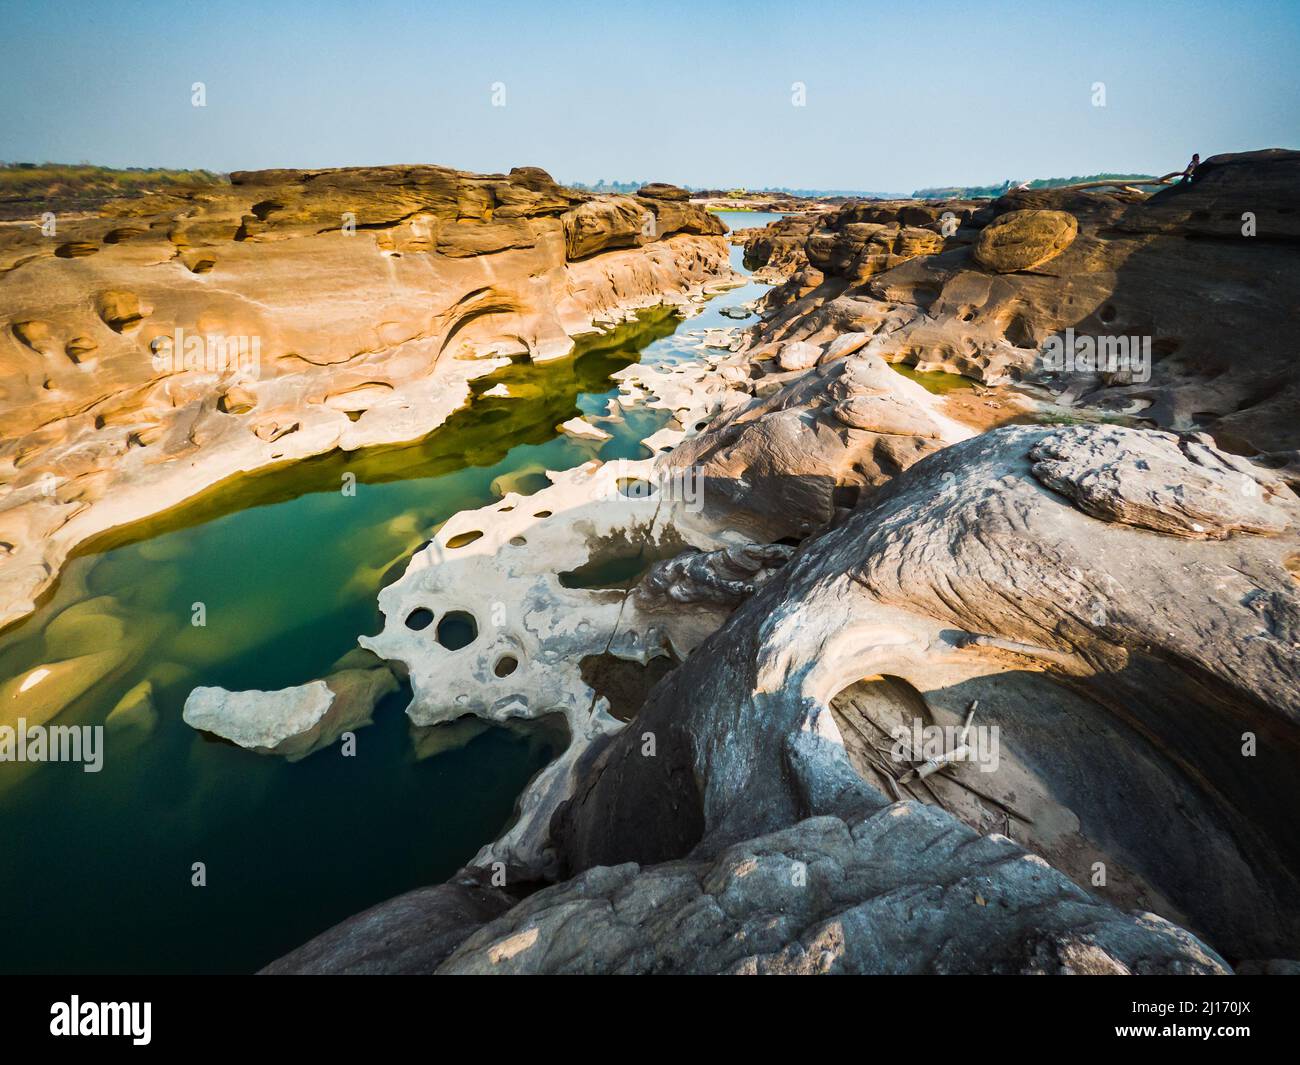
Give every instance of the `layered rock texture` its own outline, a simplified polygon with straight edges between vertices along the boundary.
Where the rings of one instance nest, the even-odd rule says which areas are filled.
[[[474,878],[378,907],[279,963],[276,970],[500,972],[904,972],[1228,973],[1231,961],[1288,957],[1300,942],[1296,841],[1288,826],[1300,716],[1298,651],[1300,503],[1285,485],[1194,437],[1108,426],[1003,428],[950,446],[905,470],[834,528],[804,545],[653,690],[630,727],[604,732],[587,745],[570,795],[551,821],[551,847],[565,881],[497,913],[455,923]],[[983,727],[999,730],[1000,764],[992,774],[971,763],[916,781],[887,753],[902,728],[955,726],[975,700]],[[398,950],[400,927],[435,927],[429,951]],[[358,945],[366,927],[383,927],[391,948]]]
[[[409,894],[344,923],[274,966],[274,971],[1226,973],[1291,971],[1300,952],[1300,847],[1290,823],[1300,754],[1300,537],[1295,280],[1300,274],[1300,153],[1277,150],[1207,159],[1195,181],[1160,192],[1017,191],[991,204],[860,203],[788,218],[746,237],[747,263],[787,275],[752,328],[709,333],[694,363],[623,371],[620,405],[649,404],[674,412],[628,480],[596,468],[555,480],[542,527],[547,553],[582,537],[590,569],[622,539],[686,544],[618,593],[611,621],[545,580],[545,562],[513,562],[501,538],[530,531],[470,514],[544,635],[579,608],[609,634],[605,657],[677,662],[616,721],[584,678],[569,728],[594,720],[558,774],[528,792],[518,828],[446,886]],[[454,607],[429,571],[417,566],[384,600],[388,624],[373,648],[428,671],[428,693],[445,666],[394,625],[428,591]],[[1135,338],[1148,364],[1051,363],[1052,337]],[[603,479],[617,485],[694,483],[689,507],[661,492],[653,511],[577,488]],[[548,663],[544,639],[532,659],[527,717],[556,704],[542,689],[572,664]],[[961,392],[910,379],[899,370],[965,374]],[[473,691],[495,690],[478,656]],[[503,892],[484,886],[492,869],[508,871]]]
[[[784,231],[803,243],[803,264],[792,249],[779,253],[790,279],[768,298],[768,312],[749,340],[756,350],[771,350],[788,341],[826,343],[847,332],[866,332],[883,359],[919,369],[964,374],[987,385],[1013,385],[1058,404],[1153,427],[1208,432],[1221,447],[1273,469],[1292,483],[1300,482],[1300,378],[1292,339],[1300,327],[1294,280],[1300,271],[1300,152],[1275,149],[1206,159],[1195,179],[1148,196],[1129,190],[1016,190],[987,205],[966,203],[915,205],[931,222],[892,204],[849,205],[822,217],[803,236],[804,221],[787,219],[747,239],[754,263],[767,243],[779,247]],[[908,244],[909,225],[928,234]]]
[[[829,273],[862,279],[889,269],[913,257],[938,252],[980,205],[972,201],[917,202],[880,200],[867,202],[851,201],[832,209],[791,213],[762,229],[743,230],[737,237],[745,247],[744,264],[763,279],[779,280],[795,275],[800,288],[814,288]]]
[[[787,829],[737,844],[711,859],[667,863],[643,869],[633,863],[590,869],[563,885],[541,892],[471,934],[435,972],[457,974],[521,973],[940,974],[1217,974],[1229,971],[1223,960],[1188,933],[1152,914],[1122,914],[1083,891],[1002,835],[979,836],[929,808],[901,802],[865,815],[812,817]]]
[[[999,429],[931,455],[894,479],[839,527],[810,543],[651,694],[631,731],[613,740],[554,827],[574,871],[632,861],[648,865],[778,830],[809,816],[838,812],[868,779],[886,792],[896,725],[957,725],[974,699],[984,725],[1000,729],[1000,766],[987,775],[971,764],[915,793],[981,830],[1009,833],[1085,885],[1100,861],[1107,871],[1101,897],[1180,920],[1232,958],[1288,956],[1298,944],[1295,836],[1287,827],[1300,719],[1299,586],[1292,572],[1300,549],[1300,504],[1287,487],[1233,468],[1233,459],[1198,441],[1115,427]],[[856,772],[807,742],[813,736],[833,738]],[[1089,479],[1098,452],[1117,475],[1104,488]],[[644,758],[638,740],[647,731],[658,737],[656,757]]]
[[[228,184],[197,185],[108,204],[95,217],[74,216],[0,228],[0,422],[0,625],[26,614],[74,546],[109,528],[167,508],[232,475],[324,452],[415,439],[438,425],[467,396],[467,381],[516,354],[543,360],[568,353],[572,336],[651,304],[685,301],[732,278],[722,224],[667,185],[634,197],[594,197],[561,187],[539,168],[519,168],[506,175],[473,175],[431,165],[336,170],[235,173]]]

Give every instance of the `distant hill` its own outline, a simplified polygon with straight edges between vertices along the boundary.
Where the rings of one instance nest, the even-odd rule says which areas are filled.
[[[915,199],[956,199],[997,198],[1023,182],[1010,180],[998,185],[955,187],[939,187],[916,189],[912,195]],[[1157,176],[1146,174],[1101,173],[1067,178],[1036,179],[1029,182],[1029,187],[1037,189],[1058,187],[1093,181],[1123,180],[1135,183],[1155,180]]]

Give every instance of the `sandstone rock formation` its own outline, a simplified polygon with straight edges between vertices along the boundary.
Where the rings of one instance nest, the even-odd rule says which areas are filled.
[[[443,884],[423,888],[381,904],[347,920],[263,969],[264,974],[431,974],[465,938],[468,932],[505,911],[515,902],[512,896],[483,884],[469,874]]]
[[[743,266],[753,271],[758,280],[779,282],[807,264],[804,247],[811,233],[824,221],[822,212],[805,212],[783,216],[765,227],[744,229],[733,237],[744,246]]]
[[[271,968],[277,971],[603,972],[1171,972],[1286,971],[1300,952],[1300,845],[1290,825],[1300,722],[1300,532],[1294,368],[1284,345],[1295,324],[1297,152],[1212,157],[1196,182],[1158,194],[1018,190],[991,204],[849,203],[808,226],[799,263],[789,244],[779,253],[792,272],[750,331],[710,331],[693,362],[626,368],[618,406],[657,405],[674,419],[646,441],[656,458],[557,474],[520,520],[516,500],[453,518],[400,582],[384,592],[385,632],[363,643],[412,670],[416,720],[565,714],[571,747],[524,795],[519,822],[449,885],[404,896],[342,924]],[[965,375],[996,387],[973,395],[1056,418],[1065,407],[1127,424],[1012,425],[982,433],[972,413],[891,369],[888,363]],[[1046,364],[1046,341],[1069,329],[1091,337],[1132,334],[1152,341],[1152,375]],[[619,722],[577,662],[599,656],[644,664],[655,651],[679,661]],[[479,616],[493,600],[508,608],[472,652],[445,657],[420,633],[457,610]],[[668,552],[633,589],[592,587],[625,542]],[[482,894],[490,861],[510,867],[505,893]],[[703,490],[672,500],[661,486],[690,476]],[[931,753],[924,730],[962,738]],[[1246,236],[1244,212],[1269,239]],[[534,894],[536,876],[560,881]]]
[[[379,593],[384,630],[360,640],[362,646],[404,669],[413,690],[407,716],[420,729],[446,724],[470,715],[489,721],[532,720],[563,721],[569,739],[565,751],[528,786],[511,830],[476,856],[475,865],[504,862],[515,876],[533,878],[554,874],[556,862],[547,830],[554,810],[569,794],[592,743],[622,727],[610,712],[610,701],[586,682],[582,663],[591,657],[611,655],[644,667],[653,657],[683,657],[716,628],[732,604],[716,604],[711,612],[663,613],[637,601],[627,587],[602,575],[609,568],[674,556],[692,547],[711,550],[742,542],[739,535],[701,520],[691,497],[671,480],[657,477],[652,459],[634,462],[590,463],[571,471],[548,473],[552,485],[526,497],[510,491],[497,503],[453,516],[411,561],[402,577]]]
[[[1286,829],[1297,719],[1300,503],[1287,487],[1196,439],[1115,427],[1008,428],[955,444],[902,472],[833,530],[807,544],[652,692],[630,729],[604,732],[589,744],[551,829],[562,882],[498,914],[457,919],[464,885],[429,898],[405,896],[339,926],[273,969],[335,972],[363,964],[387,972],[425,966],[447,972],[1228,972],[1227,959],[1294,956],[1298,944],[1294,836]],[[957,721],[973,697],[985,722],[1002,730],[1001,767],[989,777],[966,765],[917,787],[849,736],[875,727],[885,745],[897,720],[930,726]],[[400,943],[398,929],[432,927],[429,947],[411,952],[366,941],[371,926]],[[870,689],[884,678],[908,700],[881,695],[846,706],[842,692]],[[1120,475],[1094,484],[1087,456],[1102,454]],[[1221,539],[1176,535],[1190,516]],[[1243,758],[1241,729],[1262,738],[1255,757]],[[908,793],[891,805],[883,781]]]
[[[880,485],[927,453],[972,435],[972,431],[939,412],[937,398],[891,369],[879,356],[861,350],[808,369],[772,374],[753,382],[757,395],[733,403],[703,432],[681,442],[665,460],[666,466],[691,471],[704,482],[703,502],[713,519],[765,542],[806,536],[821,529],[856,503],[863,490]],[[823,361],[828,351],[807,343],[801,365]]]
[[[981,231],[973,253],[976,262],[998,273],[1008,273],[1036,267],[1056,257],[1075,239],[1079,225],[1074,216],[1064,211],[1042,210],[1014,210],[1000,216]]]
[[[934,203],[883,201],[849,201],[833,211],[825,210],[788,215],[761,229],[746,230],[738,236],[745,246],[744,264],[764,280],[778,280],[797,275],[801,289],[815,288],[827,274],[863,279],[893,267],[913,257],[940,251],[949,238],[955,237],[962,223],[971,218],[978,205],[972,201],[949,201]]]
[[[790,559],[793,549],[784,544],[743,544],[709,552],[687,553],[655,564],[635,587],[636,604],[643,610],[670,609],[679,604],[714,603],[735,606],[773,576],[778,568]]]
[[[708,213],[660,187],[644,197],[593,197],[561,187],[539,168],[519,168],[506,175],[474,175],[431,165],[334,170],[234,173],[228,185],[183,186],[106,206],[98,217],[59,218],[49,236],[37,224],[0,229],[0,421],[0,626],[28,613],[72,548],[104,530],[168,508],[235,474],[324,452],[416,439],[436,426],[468,396],[467,382],[518,353],[540,360],[568,353],[575,335],[654,303],[685,303],[710,287],[732,283],[723,225]]]
[[[1219,446],[1300,484],[1300,384],[1289,340],[1300,327],[1300,313],[1291,294],[1300,264],[1300,235],[1295,221],[1300,200],[1300,152],[1275,150],[1209,157],[1193,183],[1176,185],[1149,197],[1133,191],[1017,190],[988,205],[950,205],[958,224],[938,254],[922,254],[897,263],[872,257],[869,225],[916,225],[896,207],[890,223],[877,217],[878,205],[849,206],[821,220],[805,239],[810,264],[768,297],[765,319],[749,336],[750,349],[775,349],[790,341],[825,343],[846,332],[866,332],[876,339],[880,357],[925,371],[955,372],[994,386],[1012,385],[1055,406],[1153,427],[1207,432]],[[1099,365],[1090,357],[1055,366],[1047,357],[1049,340],[1086,337],[1100,352],[1122,350],[1138,357],[1137,369]],[[864,272],[864,266],[882,260],[884,271]],[[931,214],[943,205],[915,205]]]

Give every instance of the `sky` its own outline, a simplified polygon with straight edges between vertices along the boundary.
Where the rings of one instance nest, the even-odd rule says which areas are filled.
[[[845,3],[748,0],[744,3],[463,0],[459,3],[206,0],[0,0],[0,160],[212,169],[436,163],[484,173],[540,165],[562,181],[661,180],[701,187],[779,187],[904,192],[923,186],[984,184],[1100,172],[1169,173],[1192,155],[1300,145],[1300,0]],[[193,83],[204,82],[206,105],[193,107]]]

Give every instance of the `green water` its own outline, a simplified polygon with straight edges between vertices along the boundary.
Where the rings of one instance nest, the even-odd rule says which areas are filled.
[[[973,388],[977,382],[974,379],[959,375],[939,371],[921,372],[911,366],[900,363],[890,363],[891,367],[901,375],[921,385],[933,394],[940,395]]]
[[[85,774],[79,765],[0,763],[0,972],[236,972],[256,969],[345,917],[408,889],[444,879],[505,828],[522,787],[556,754],[556,736],[538,729],[459,729],[467,743],[417,761],[403,712],[410,691],[399,691],[379,705],[374,725],[358,731],[354,758],[330,747],[296,764],[254,754],[196,732],[180,720],[184,699],[195,685],[274,689],[321,677],[364,634],[381,628],[375,593],[400,575],[410,557],[452,513],[490,503],[508,490],[532,493],[547,483],[542,470],[569,468],[591,459],[648,456],[640,441],[666,423],[667,412],[636,410],[601,424],[614,438],[599,444],[557,435],[556,425],[578,414],[600,421],[617,390],[608,375],[633,361],[673,363],[685,356],[687,343],[675,332],[730,324],[717,310],[761,294],[762,286],[750,285],[723,295],[688,323],[662,308],[606,335],[582,339],[573,357],[539,366],[520,361],[472,384],[474,400],[426,439],[408,446],[326,456],[225,484],[177,510],[103,537],[68,563],[53,594],[34,615],[0,635],[0,681],[76,655],[86,655],[57,724],[101,724],[124,693],[149,680],[158,714],[152,727],[106,733],[103,771]],[[206,865],[206,887],[190,885],[195,861]],[[194,603],[205,604],[206,625],[192,625]],[[482,395],[504,382],[512,399]],[[342,492],[348,474],[355,476],[355,494]]]

